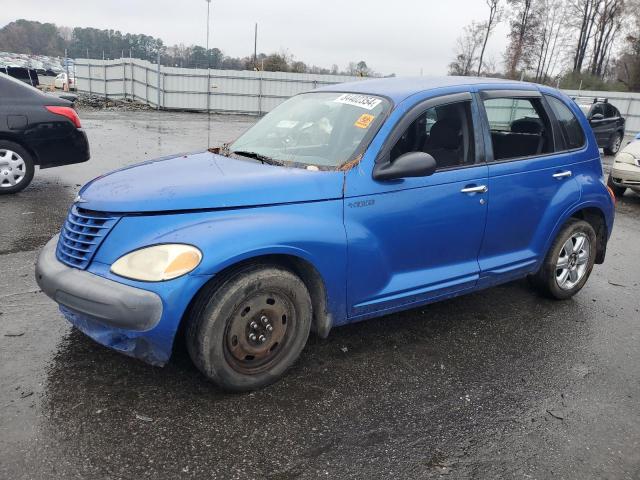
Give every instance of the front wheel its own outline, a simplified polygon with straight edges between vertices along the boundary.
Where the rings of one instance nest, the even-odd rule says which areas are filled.
[[[187,332],[187,345],[191,358],[200,371],[217,385],[229,391],[247,391],[260,388],[277,381],[299,356],[306,343],[310,330],[312,314],[312,304],[308,291],[299,277],[284,268],[262,265],[244,267],[230,275],[220,283],[204,289],[195,302]]]
[[[544,295],[560,300],[570,298],[581,290],[587,281],[595,262],[597,241],[595,231],[590,224],[582,220],[570,219],[562,228],[549,250],[539,271],[532,278],[534,284]]]
[[[30,154],[20,145],[10,141],[0,140],[0,194],[10,194],[19,192],[27,186],[31,181],[33,177],[35,168],[33,160]]]

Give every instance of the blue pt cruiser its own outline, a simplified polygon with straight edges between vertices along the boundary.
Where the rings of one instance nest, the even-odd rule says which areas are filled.
[[[597,144],[588,123],[578,106],[557,90],[532,84],[498,80],[447,77],[438,79],[381,79],[332,86],[293,97],[279,106],[231,144],[202,153],[164,158],[122,169],[88,182],[72,206],[61,232],[42,249],[35,271],[41,289],[58,303],[63,314],[76,327],[101,344],[156,365],[168,362],[178,329],[184,328],[188,349],[196,366],[213,382],[229,390],[251,390],[276,381],[299,356],[311,331],[325,338],[333,327],[422,305],[524,277],[545,294],[556,299],[568,299],[583,287],[596,263],[602,263],[613,225],[614,200],[605,183]]]

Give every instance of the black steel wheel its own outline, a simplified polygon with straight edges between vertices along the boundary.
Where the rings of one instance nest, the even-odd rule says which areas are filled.
[[[309,294],[303,282],[293,273],[283,268],[263,265],[243,267],[220,282],[205,288],[199,295],[192,310],[187,332],[187,346],[195,365],[212,381],[223,388],[233,391],[247,391],[265,386],[279,379],[298,357],[307,341],[311,324],[312,308]]]

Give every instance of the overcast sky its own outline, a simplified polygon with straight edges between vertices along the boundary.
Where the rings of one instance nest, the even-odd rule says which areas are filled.
[[[211,4],[212,45],[232,56],[246,56],[253,52],[253,30],[255,21],[259,24],[258,51],[267,53],[285,50],[307,63],[329,68],[335,63],[342,69],[351,61],[365,60],[372,69],[385,74],[419,75],[422,67],[425,75],[446,74],[448,64],[452,59],[456,40],[465,25],[472,20],[485,20],[488,8],[483,0],[413,0],[325,0],[321,1],[287,0],[213,0]],[[131,33],[142,33],[162,38],[168,46],[178,43],[204,45],[206,41],[206,0],[1,0],[5,8],[0,8],[0,25],[21,18],[70,26],[109,28]],[[495,32],[489,42],[488,55],[500,63],[506,42],[504,23]]]

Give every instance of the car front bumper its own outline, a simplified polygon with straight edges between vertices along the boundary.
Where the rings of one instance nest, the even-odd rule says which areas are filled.
[[[615,185],[636,189],[640,189],[640,167],[629,163],[614,162],[610,175],[612,180]]]
[[[56,258],[57,235],[45,245],[38,258],[36,265],[36,280],[43,292],[59,304],[62,314],[77,328],[101,344],[154,365],[163,365],[168,361],[171,350],[166,348],[166,342],[154,342],[154,335],[144,334],[154,329],[161,320],[163,312],[163,301],[156,293],[116,282],[89,272],[67,266]]]

